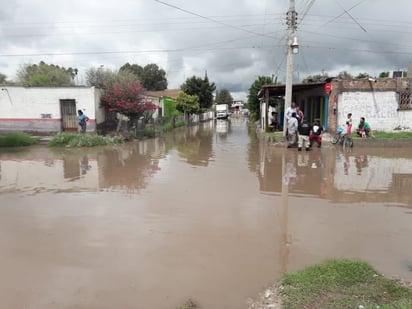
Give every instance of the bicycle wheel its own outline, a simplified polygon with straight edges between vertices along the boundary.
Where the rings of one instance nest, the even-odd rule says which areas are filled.
[[[340,138],[340,134],[338,133],[336,133],[332,136],[331,143],[334,144],[338,143],[338,142]]]

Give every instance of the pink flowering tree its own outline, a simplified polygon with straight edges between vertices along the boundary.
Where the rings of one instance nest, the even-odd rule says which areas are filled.
[[[159,107],[144,96],[144,89],[140,84],[132,83],[116,83],[107,87],[104,94],[101,98],[101,106],[110,112],[116,112],[126,116],[129,118],[130,123],[134,123],[142,117],[147,120],[151,119],[153,114]]]

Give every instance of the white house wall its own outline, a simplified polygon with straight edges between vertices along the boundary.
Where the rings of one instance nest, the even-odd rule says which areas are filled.
[[[353,129],[355,129],[359,121],[360,117],[365,117],[366,121],[370,124],[373,130],[388,132],[394,131],[397,128],[407,129],[412,127],[412,111],[398,111],[398,96],[395,91],[376,92],[344,92],[339,95],[338,102],[338,126],[344,126],[346,119],[348,113],[352,113],[353,125]]]
[[[101,89],[89,88],[90,89],[94,89],[94,102],[95,120],[96,124],[99,124],[105,121],[105,109],[100,107],[100,99],[102,95],[103,94]],[[87,116],[90,118],[90,117],[88,114]]]
[[[66,99],[75,100],[76,104],[76,109],[82,109],[89,118],[88,131],[95,131],[96,127],[96,118],[98,118],[98,122],[104,121],[104,114],[103,110],[99,108],[100,94],[94,87],[89,88],[81,87],[63,87],[59,88],[45,87],[3,87],[0,92],[0,131],[23,131],[46,132],[59,132],[62,130],[60,104],[60,100]]]

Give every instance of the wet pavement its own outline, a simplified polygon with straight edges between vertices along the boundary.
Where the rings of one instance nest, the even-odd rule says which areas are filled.
[[[191,299],[204,308],[246,308],[248,298],[253,298],[287,271],[294,271],[330,258],[352,258],[367,261],[380,272],[390,277],[412,279],[412,248],[410,238],[412,234],[412,154],[409,149],[355,147],[347,151],[328,144],[308,152],[259,144],[254,132],[248,132],[245,118],[234,118],[229,121],[210,122],[185,130],[179,130],[164,137],[130,143],[123,146],[87,149],[57,149],[41,146],[19,149],[0,149],[0,308],[175,308]]]

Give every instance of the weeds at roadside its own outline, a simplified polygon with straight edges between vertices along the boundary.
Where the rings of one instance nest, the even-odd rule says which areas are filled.
[[[278,142],[286,140],[285,139],[282,132],[278,131],[280,132],[265,132],[263,133],[263,137],[265,141],[270,143],[274,142]]]
[[[289,273],[284,276],[281,282],[281,287],[282,307],[291,309],[306,308],[314,308],[317,306],[324,308],[357,308],[361,306],[364,308],[412,308],[412,290],[400,285],[395,281],[384,277],[378,274],[374,269],[364,262],[345,260],[331,260],[319,265],[313,266],[298,272]]]
[[[38,143],[40,139],[36,137],[33,137],[27,134],[23,133],[15,133],[7,135],[1,136],[0,137],[0,147],[10,147],[27,146],[32,145]]]
[[[405,138],[411,138],[412,140],[412,132],[384,132],[374,131],[374,134],[375,138],[379,139],[380,138],[394,139]]]
[[[112,136],[114,137],[97,135],[85,134],[61,133],[59,133],[52,138],[49,145],[52,146],[77,147],[88,147],[109,145],[123,144],[124,140],[122,137],[118,136]]]

